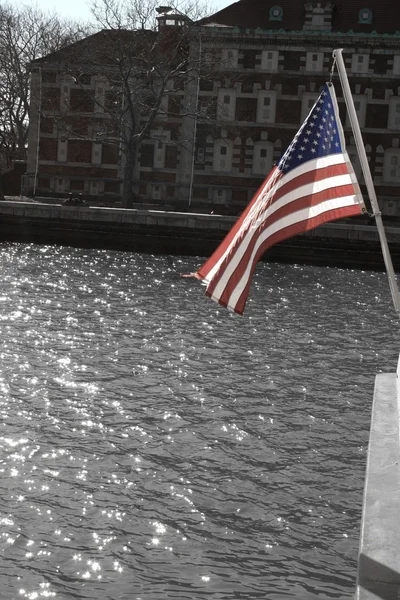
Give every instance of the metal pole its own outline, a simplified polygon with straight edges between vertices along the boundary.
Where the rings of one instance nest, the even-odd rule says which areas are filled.
[[[344,98],[348,112],[350,121],[354,136],[362,170],[364,175],[364,179],[376,222],[382,250],[383,257],[388,277],[392,297],[395,310],[400,315],[400,295],[385,233],[383,225],[382,216],[379,207],[367,158],[351,91],[348,80],[342,54],[343,49],[335,49],[332,54],[337,63],[339,76],[343,91]]]

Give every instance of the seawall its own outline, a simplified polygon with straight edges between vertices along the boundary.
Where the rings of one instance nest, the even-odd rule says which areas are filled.
[[[158,254],[193,255],[208,256],[217,246],[235,222],[237,217],[209,214],[180,213],[154,210],[95,207],[79,207],[27,202],[3,201],[0,205],[0,242],[29,242],[147,252]],[[305,263],[382,270],[384,266],[376,226],[363,225],[350,221],[325,224],[305,234],[292,238],[273,247],[266,253],[266,259],[272,261]],[[395,268],[400,269],[400,227],[387,227],[386,232]]]
[[[400,600],[400,519],[399,515],[400,497],[399,462],[399,425],[400,387],[399,383],[400,364],[395,374],[381,374],[376,377],[372,413],[364,493],[358,568],[358,579],[355,600]]]

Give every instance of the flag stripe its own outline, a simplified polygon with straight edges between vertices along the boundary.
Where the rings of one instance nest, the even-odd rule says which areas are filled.
[[[260,236],[253,239],[253,243],[248,246],[236,266],[230,277],[223,278],[213,295],[221,296],[222,302],[228,302],[234,306],[243,289],[246,285],[250,273],[248,266],[253,260],[260,246],[267,240],[268,244],[265,249],[293,235],[303,232],[307,231],[325,222],[334,220],[344,216],[342,212],[343,208],[348,209],[345,216],[349,216],[354,215],[354,207],[348,207],[348,198],[344,198],[329,200],[316,206],[313,211],[306,209],[290,214],[283,219],[266,227]],[[270,236],[273,241],[270,241]]]
[[[218,272],[218,277],[214,278],[208,287],[211,297],[215,298],[221,296],[223,302],[227,302],[226,296],[232,294],[233,290],[239,283],[247,264],[253,252],[253,248],[261,243],[270,236],[274,236],[274,244],[287,238],[285,229],[296,223],[304,223],[303,227],[300,231],[305,231],[326,221],[323,216],[323,212],[329,212],[331,216],[335,210],[335,216],[329,220],[342,218],[341,210],[348,205],[353,197],[345,196],[341,198],[334,198],[321,202],[317,205],[312,207],[308,206],[295,212],[291,211],[278,220],[266,221],[263,227],[255,231],[253,235],[248,237],[246,243],[241,244],[240,248],[236,249],[232,255],[230,260],[225,262],[223,271]],[[316,219],[317,217],[321,221],[311,227],[307,226],[307,221]],[[351,206],[354,215],[354,207],[359,215],[358,207]],[[278,233],[283,230],[281,238]]]
[[[241,228],[246,218],[269,184],[270,180],[272,180],[277,171],[279,175],[283,175],[275,167],[260,187],[253,198],[250,203],[227,235],[212,255],[197,272],[197,274],[200,279],[204,279],[208,276],[210,272],[220,260]]]
[[[237,300],[232,296],[227,302],[221,299],[213,299],[223,306],[228,307],[228,303],[232,305],[230,309],[239,314],[243,314],[251,282],[251,277],[260,258],[270,247],[280,242],[300,234],[304,232],[317,227],[323,223],[329,222],[338,219],[335,215],[336,209],[331,212],[326,212],[323,219],[319,216],[315,217],[309,221],[309,226],[304,227],[304,222],[295,223],[289,226],[284,230],[272,234],[271,239],[265,240],[258,250],[253,260],[251,267],[251,271],[247,279],[247,283],[243,288],[241,295]],[[353,207],[349,206],[341,209],[341,214],[339,218],[348,217],[354,216],[354,212]],[[207,290],[205,295],[212,297]]]
[[[267,248],[294,235],[308,231],[323,223],[345,217],[361,214],[364,208],[361,192],[346,150],[343,132],[339,117],[335,93],[332,84],[327,84],[299,131],[277,165],[263,183],[250,203],[228,235],[213,254],[199,270],[196,275],[207,283],[206,294],[221,304],[241,314],[244,309],[255,265]]]
[[[320,188],[315,195],[315,202],[313,198],[313,186],[295,187],[292,193],[287,194],[282,197],[260,216],[259,220],[251,227],[241,231],[241,236],[237,235],[235,240],[231,244],[230,250],[229,254],[230,258],[225,257],[224,264],[220,261],[215,267],[207,278],[212,297],[218,292],[214,291],[216,285],[226,279],[226,275],[225,270],[229,271],[228,277],[230,276],[241,258],[252,238],[258,236],[262,229],[263,223],[268,219],[269,223],[304,206],[309,205],[335,197],[335,190],[337,186],[337,196],[349,196],[353,190],[353,186],[344,188],[340,184],[351,185],[351,179],[349,175],[343,175],[336,178],[334,177],[323,182],[319,181],[316,187]],[[332,192],[330,192],[330,186],[334,186]],[[357,198],[354,199],[357,204]],[[218,269],[218,277],[216,275]]]
[[[210,258],[197,272],[197,278],[209,281],[214,276],[225,253],[240,231],[242,226],[247,219],[254,219],[256,216],[254,207],[258,201],[261,204],[257,214],[263,209],[262,202],[264,199],[264,195],[267,191],[269,196],[274,196],[273,206],[275,203],[275,195],[277,200],[282,196],[284,192],[293,189],[298,185],[310,183],[325,175],[330,175],[348,173],[348,165],[345,161],[343,155],[334,155],[332,156],[313,160],[284,176],[279,170],[276,182],[276,167],[272,171],[232,229]],[[269,190],[272,181],[274,184]],[[272,205],[270,210],[274,210]],[[353,181],[349,178],[349,182]]]

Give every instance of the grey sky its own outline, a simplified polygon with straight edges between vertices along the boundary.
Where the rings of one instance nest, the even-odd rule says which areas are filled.
[[[64,17],[85,21],[91,20],[91,11],[90,11],[87,0],[12,0],[11,3],[13,6],[36,5],[42,10],[47,11],[54,11]],[[216,7],[216,11],[230,4],[236,0],[213,0],[212,4]]]

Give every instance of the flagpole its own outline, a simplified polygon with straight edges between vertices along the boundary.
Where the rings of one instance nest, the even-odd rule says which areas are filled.
[[[337,63],[339,76],[343,91],[344,98],[347,108],[353,133],[355,138],[356,146],[364,176],[365,183],[375,219],[381,244],[383,257],[385,265],[394,306],[396,312],[400,315],[400,295],[385,233],[383,225],[382,216],[377,199],[367,157],[355,108],[351,90],[349,84],[342,54],[343,49],[334,49],[333,56]]]

